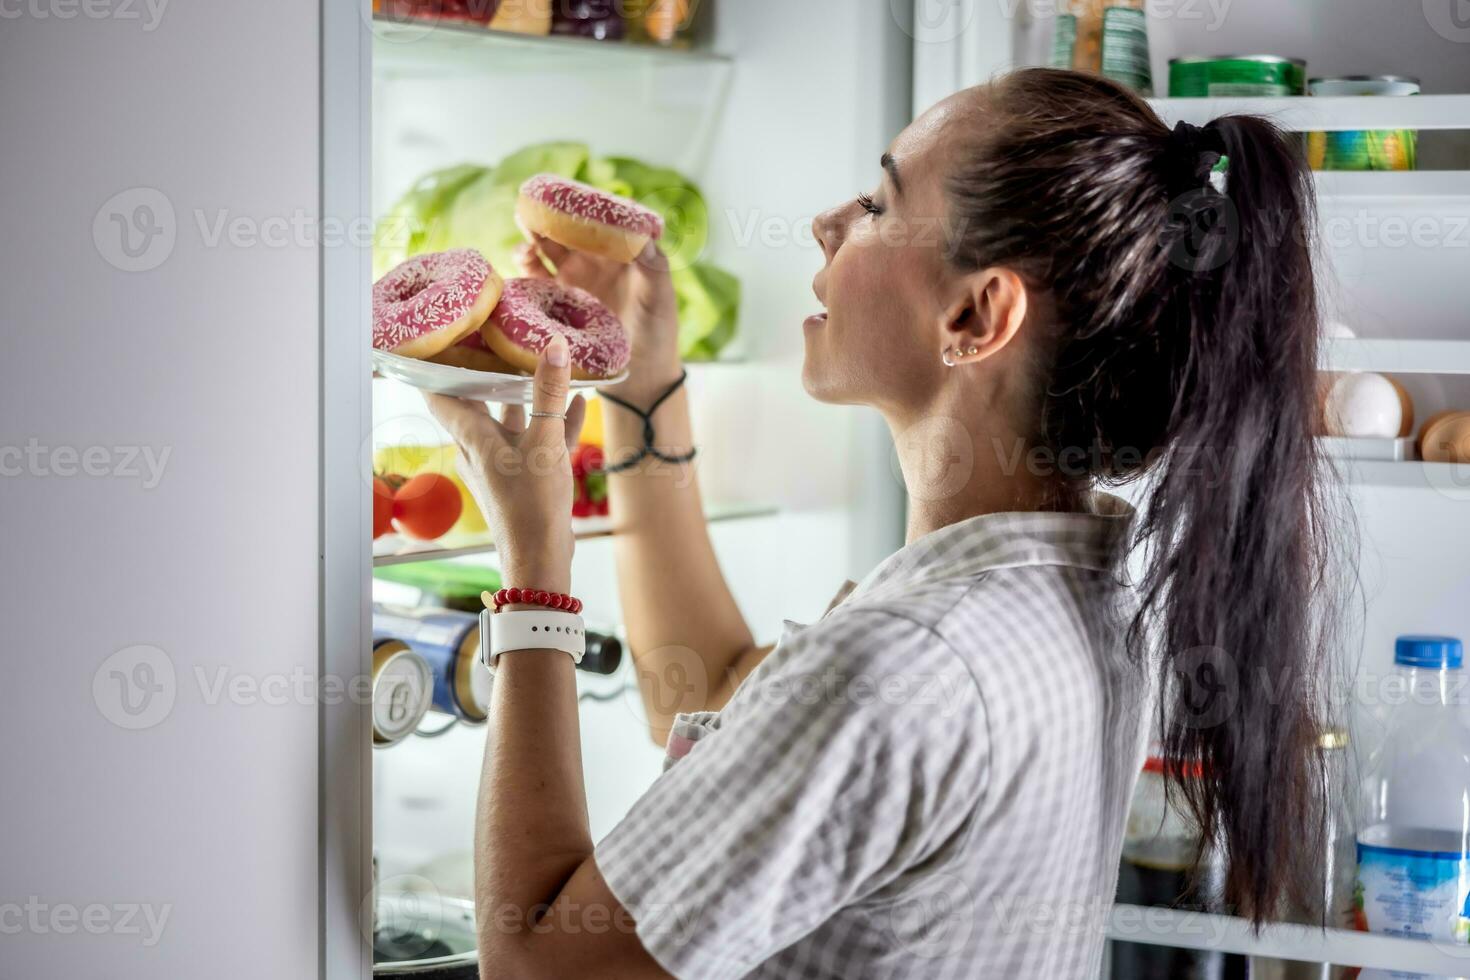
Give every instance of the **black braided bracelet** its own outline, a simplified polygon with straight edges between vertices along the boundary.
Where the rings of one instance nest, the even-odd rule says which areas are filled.
[[[646,412],[624,400],[605,392],[599,392],[600,397],[639,416],[643,422],[643,446],[637,455],[619,463],[604,465],[604,472],[610,474],[628,470],[649,456],[666,463],[679,464],[688,462],[695,458],[697,450],[692,448],[688,453],[675,456],[663,452],[654,446],[655,432],[652,419],[658,408],[683,385],[687,377],[687,371],[681,371],[681,377],[655,400]]]

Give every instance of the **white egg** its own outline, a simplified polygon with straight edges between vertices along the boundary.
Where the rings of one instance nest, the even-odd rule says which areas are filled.
[[[1401,401],[1393,384],[1384,375],[1368,372],[1357,372],[1340,375],[1331,387],[1326,400],[1325,411],[1328,433],[1333,436],[1394,438],[1398,436],[1403,421]]]

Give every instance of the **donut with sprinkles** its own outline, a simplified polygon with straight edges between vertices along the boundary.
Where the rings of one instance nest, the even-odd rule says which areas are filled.
[[[598,380],[616,376],[626,368],[630,354],[629,338],[620,320],[592,294],[551,279],[508,279],[498,306],[481,329],[482,338],[490,349],[520,370],[534,373],[542,350],[556,334],[567,338],[573,379]]]
[[[505,283],[478,250],[463,248],[414,256],[397,265],[374,284],[372,292],[372,347],[410,358],[430,359],[478,330],[499,301]]]
[[[651,241],[662,237],[664,222],[658,213],[638,203],[597,189],[581,182],[549,174],[538,174],[521,185],[515,214],[520,225],[528,234],[541,235],[569,248],[630,264]]]

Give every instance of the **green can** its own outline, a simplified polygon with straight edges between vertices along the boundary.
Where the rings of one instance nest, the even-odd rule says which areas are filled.
[[[1306,94],[1306,62],[1301,59],[1270,55],[1223,55],[1219,56],[1191,56],[1169,59],[1169,97],[1234,97],[1297,96]]]
[[[1308,136],[1308,162],[1312,169],[1342,171],[1400,171],[1416,169],[1417,134],[1413,129],[1311,132]],[[1312,96],[1408,96],[1420,93],[1420,80],[1407,76],[1381,75],[1310,79],[1309,89]]]

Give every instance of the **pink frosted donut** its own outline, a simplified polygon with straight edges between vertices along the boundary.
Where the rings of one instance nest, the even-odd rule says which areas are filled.
[[[521,186],[515,215],[524,231],[546,237],[571,249],[598,255],[626,263],[632,262],[650,241],[663,235],[663,221],[658,213],[633,201],[607,193],[577,181],[548,174],[540,174],[529,179]]]
[[[518,369],[534,373],[541,352],[554,335],[561,334],[568,339],[573,379],[594,380],[615,376],[626,368],[630,354],[629,340],[620,320],[590,293],[549,279],[524,279],[507,280],[498,306],[480,331],[488,347]]]
[[[481,327],[500,298],[503,282],[480,252],[473,249],[455,249],[443,252],[422,254],[404,261],[384,275],[373,287],[373,348],[408,357],[428,360]]]
[[[484,372],[503,374],[518,374],[518,370],[486,346],[479,330],[475,330],[457,343],[427,359],[434,363]]]

